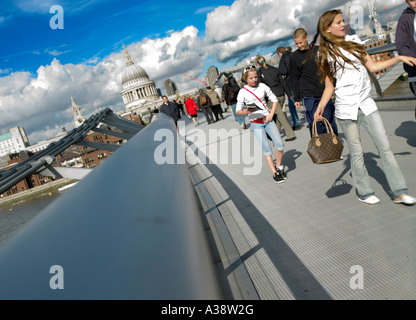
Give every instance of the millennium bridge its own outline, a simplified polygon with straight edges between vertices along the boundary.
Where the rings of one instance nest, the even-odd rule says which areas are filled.
[[[339,162],[314,165],[305,151],[310,138],[303,109],[298,110],[302,129],[296,132],[297,140],[285,143],[283,161],[289,179],[283,185],[274,183],[266,163],[250,130],[241,130],[231,113],[225,113],[225,119],[208,126],[202,114],[200,118],[201,125],[195,128],[192,121],[184,116],[176,128],[172,119],[162,114],[145,127],[117,116],[108,108],[92,116],[84,125],[72,131],[64,138],[0,176],[0,193],[27,176],[36,173],[58,177],[69,177],[81,180],[0,246],[0,299],[60,299],[221,300],[347,300],[416,299],[416,207],[393,204],[378,153],[366,131],[362,133],[366,164],[377,195],[382,202],[372,207],[359,202],[354,190],[347,145]],[[404,174],[411,194],[416,194],[415,154],[416,146],[415,97],[376,97],[391,147]],[[83,139],[89,130],[120,136],[129,141],[122,146],[88,145],[97,148],[115,151],[108,159],[92,170],[81,168],[63,168],[52,166],[54,157],[73,144],[87,145]],[[103,129],[99,123],[106,123],[113,130]]]

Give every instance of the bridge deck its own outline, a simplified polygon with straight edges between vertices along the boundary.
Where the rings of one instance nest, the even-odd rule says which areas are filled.
[[[190,142],[196,134],[191,121],[186,118],[187,157],[191,179],[199,199],[202,213],[207,219],[207,231],[212,241],[216,243],[215,259],[217,268],[224,280],[225,297],[232,299],[290,300],[299,299],[416,299],[416,206],[409,207],[393,203],[377,152],[367,133],[361,132],[366,164],[377,195],[382,202],[371,207],[358,201],[352,181],[348,146],[344,147],[343,160],[334,163],[314,165],[306,152],[309,135],[303,110],[300,114],[302,129],[296,132],[297,140],[285,143],[284,162],[288,176],[286,183],[276,185],[262,155],[262,169],[258,175],[244,175],[243,169],[253,165],[231,163],[232,148],[222,146],[216,142]],[[416,195],[415,155],[416,151],[416,125],[413,109],[402,111],[380,111],[392,149],[406,178],[410,194]],[[242,145],[241,156],[253,155],[253,145],[255,141],[250,130],[242,131],[229,111],[225,119],[209,126],[200,113],[201,125],[196,128],[208,134],[208,129],[238,129],[233,136],[242,138],[251,135],[251,148],[246,144]],[[211,163],[203,160],[195,164],[197,156],[201,159],[201,151],[210,155],[215,146],[220,152],[229,154],[229,163]],[[350,280],[359,274],[353,266],[362,266],[363,282],[352,279],[352,283],[357,285],[364,284],[364,289],[350,287]]]

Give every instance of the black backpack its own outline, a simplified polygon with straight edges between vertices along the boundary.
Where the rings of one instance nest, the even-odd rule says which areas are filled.
[[[231,102],[236,100],[240,88],[236,81],[234,77],[230,76],[228,80],[229,82],[228,94],[227,99],[227,103],[230,104],[231,104]]]

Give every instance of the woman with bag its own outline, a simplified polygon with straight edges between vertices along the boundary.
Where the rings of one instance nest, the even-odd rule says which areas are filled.
[[[287,179],[282,162],[283,152],[284,146],[278,128],[273,120],[273,116],[278,106],[278,102],[276,97],[268,86],[263,83],[259,83],[257,70],[255,66],[249,66],[243,69],[242,81],[247,83],[239,92],[237,97],[236,114],[240,116],[248,115],[251,124],[251,128],[255,136],[260,143],[267,163],[273,174],[273,179],[278,183],[283,183]],[[276,165],[274,164],[271,149],[267,138],[266,133],[269,135],[273,142],[276,153]],[[271,112],[266,106],[266,98],[273,103]]]
[[[359,200],[368,204],[377,204],[380,200],[376,197],[370,182],[368,173],[364,163],[363,151],[361,143],[359,127],[361,125],[366,129],[374,142],[380,155],[386,177],[393,195],[393,202],[411,205],[416,204],[416,199],[407,194],[408,190],[405,180],[392,151],[390,147],[378,109],[370,94],[371,84],[367,69],[371,72],[375,72],[386,69],[400,61],[410,65],[416,65],[416,58],[404,56],[398,56],[384,61],[374,62],[367,52],[357,36],[346,36],[345,31],[345,24],[341,10],[326,11],[320,18],[317,27],[317,33],[310,47],[313,48],[319,36],[320,38],[317,60],[318,67],[321,74],[321,80],[325,80],[325,90],[314,116],[316,120],[320,120],[326,105],[334,92],[336,97],[335,106],[335,116],[344,133],[350,152],[351,169]]]

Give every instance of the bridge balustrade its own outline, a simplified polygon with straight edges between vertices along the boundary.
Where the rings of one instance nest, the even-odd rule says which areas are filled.
[[[156,299],[161,300],[220,299],[219,288],[194,191],[189,178],[186,164],[158,164],[155,160],[155,150],[174,148],[181,152],[176,140],[156,141],[155,136],[158,131],[176,138],[176,130],[172,119],[161,113],[157,119],[133,137],[124,145],[73,187],[60,196],[0,247],[0,299],[88,299]]]

